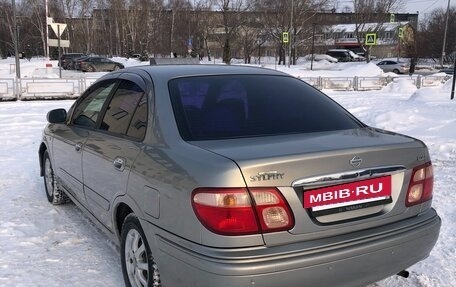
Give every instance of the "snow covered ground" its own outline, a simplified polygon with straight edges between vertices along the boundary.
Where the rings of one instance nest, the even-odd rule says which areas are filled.
[[[123,286],[118,249],[72,204],[61,206],[52,206],[47,202],[42,179],[39,175],[38,150],[47,111],[60,107],[68,108],[73,101],[0,102],[0,286]],[[437,209],[443,221],[439,240],[430,257],[410,268],[411,275],[409,280],[395,276],[371,285],[385,287],[446,287],[455,286],[456,278],[456,175],[456,100],[450,101],[451,80],[434,88],[423,88],[418,91],[406,76],[379,91],[365,92],[326,92],[333,98],[367,124],[417,137],[428,145],[433,162],[435,175],[433,206]],[[295,76],[306,77],[313,75],[375,76],[383,74],[375,65],[362,63],[350,64],[333,64],[327,63],[316,64],[317,71],[308,71],[308,62],[289,69],[283,67],[279,68]],[[24,66],[23,75],[32,76],[44,64],[31,62],[29,66]],[[0,79],[9,76],[9,59],[0,61]],[[274,64],[267,67],[275,68]]]

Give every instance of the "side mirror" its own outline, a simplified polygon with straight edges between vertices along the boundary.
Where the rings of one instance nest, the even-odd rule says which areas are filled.
[[[49,111],[47,114],[47,121],[50,123],[63,123],[65,122],[67,117],[67,113],[65,109],[56,109]]]

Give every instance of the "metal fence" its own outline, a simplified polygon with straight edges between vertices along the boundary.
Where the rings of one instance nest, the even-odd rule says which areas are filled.
[[[0,77],[0,99],[3,100],[15,100],[16,98],[16,85],[15,87],[16,81],[13,79],[1,79]]]
[[[380,90],[392,82],[405,81],[409,81],[418,88],[438,86],[452,77],[447,75],[443,76],[426,76],[416,75],[418,76],[386,77],[311,77],[299,77],[300,79],[321,90],[323,89],[327,90],[344,91],[365,91]]]
[[[72,99],[77,97],[93,83],[98,79],[95,77],[85,77],[83,78],[22,78],[18,80],[10,78],[0,78],[0,100],[24,100],[47,99]],[[300,79],[319,89],[342,91],[363,91],[380,90],[390,83],[401,81],[409,81],[418,88],[437,86],[451,78],[450,76],[423,76],[419,75],[410,77],[405,76],[401,77],[304,77]]]
[[[99,78],[92,77],[90,78],[22,78],[18,80],[10,78],[0,78],[0,100],[28,100],[51,99],[73,99],[78,97],[86,89]]]

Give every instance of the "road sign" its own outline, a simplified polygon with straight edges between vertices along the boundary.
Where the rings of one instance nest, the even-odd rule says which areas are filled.
[[[58,39],[48,39],[48,46],[57,47],[58,47]],[[62,47],[66,48],[70,47],[70,41],[68,40],[60,40],[60,47]]]
[[[393,13],[391,13],[390,16],[390,23],[395,23],[396,22],[395,18],[395,14]]]
[[[404,28],[400,27],[398,30],[398,36],[399,38],[403,38],[404,36]]]
[[[50,25],[52,29],[59,38],[63,33],[67,26],[67,24],[59,23],[51,23],[48,25]]]
[[[283,32],[282,35],[282,42],[285,43],[289,43],[289,32]]]
[[[372,45],[376,45],[377,35],[376,33],[369,33],[371,34],[366,34],[365,43],[365,45],[372,46]]]

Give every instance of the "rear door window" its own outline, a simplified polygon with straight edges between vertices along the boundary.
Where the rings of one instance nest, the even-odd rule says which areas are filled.
[[[181,136],[186,140],[206,140],[262,136],[298,133],[305,133],[358,128],[363,125],[337,104],[322,93],[298,79],[285,76],[251,75],[226,75],[222,76],[205,76],[174,79],[169,82],[170,95],[176,120]]]
[[[126,135],[128,130],[130,130],[130,135],[136,137],[140,136],[141,132],[139,132],[145,121],[144,116],[147,115],[147,101],[145,101],[145,93],[138,85],[131,81],[123,80],[115,92],[108,106],[100,126],[100,129],[116,134],[122,135]],[[131,125],[133,118],[135,122],[136,130]],[[136,113],[139,107],[138,115],[134,116]]]
[[[148,106],[147,95],[143,94],[138,104],[138,106],[128,128],[127,132],[127,136],[131,137],[138,140],[142,140],[144,138],[146,131],[148,115]]]

